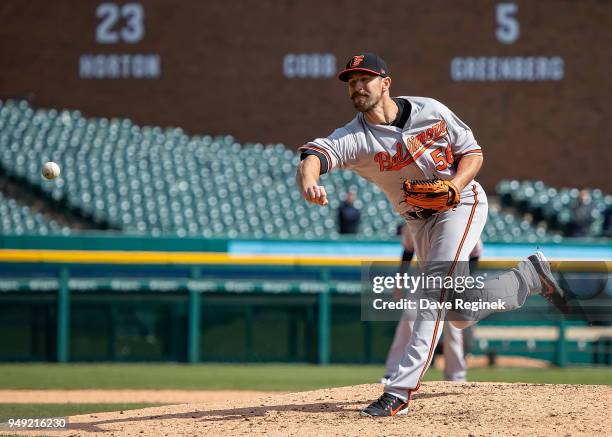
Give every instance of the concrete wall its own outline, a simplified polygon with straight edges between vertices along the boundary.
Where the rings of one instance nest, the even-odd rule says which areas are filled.
[[[606,170],[611,156],[605,122],[610,116],[612,57],[608,56],[612,17],[612,2],[596,0],[553,0],[501,2],[490,0],[446,0],[386,2],[268,0],[255,1],[139,0],[142,21],[131,2],[111,2],[87,1],[4,0],[0,5],[0,96],[30,97],[36,106],[76,108],[91,116],[128,117],[140,124],[183,127],[190,133],[233,134],[240,142],[282,142],[294,148],[311,138],[328,134],[354,116],[345,86],[330,75],[358,51],[376,51],[388,61],[393,81],[392,92],[397,95],[426,95],[442,100],[472,127],[485,152],[485,165],[479,178],[489,190],[500,178],[537,178],[556,186],[581,185],[609,188],[611,179]],[[465,69],[451,73],[453,59],[464,67],[471,57],[504,58],[521,57],[523,80],[454,80],[466,75]],[[307,71],[299,69],[299,59],[319,59]],[[88,55],[104,55],[106,65],[101,71]],[[318,58],[291,58],[290,54],[323,54]],[[532,56],[548,62],[531,69]]]

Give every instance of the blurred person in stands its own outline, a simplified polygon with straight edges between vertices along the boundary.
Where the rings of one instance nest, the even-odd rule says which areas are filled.
[[[580,191],[576,206],[574,210],[574,228],[571,236],[576,237],[586,237],[590,235],[590,229],[593,221],[591,196],[588,190],[582,189]]]
[[[603,230],[602,235],[605,237],[612,238],[612,206],[609,206],[604,213]]]
[[[349,191],[346,195],[345,199],[340,206],[338,212],[339,234],[357,234],[361,215],[360,210],[355,207],[354,203],[356,196],[355,192]]]

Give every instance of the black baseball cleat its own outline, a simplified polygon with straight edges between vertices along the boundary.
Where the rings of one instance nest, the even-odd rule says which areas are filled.
[[[569,311],[568,303],[564,292],[555,279],[552,274],[549,263],[542,252],[538,251],[533,255],[529,256],[528,259],[532,264],[536,271],[540,280],[542,286],[541,295],[545,298],[560,311],[566,315]]]
[[[386,392],[375,401],[371,403],[368,407],[361,411],[360,415],[366,417],[387,417],[407,414],[408,410],[408,402],[403,401],[394,395]]]

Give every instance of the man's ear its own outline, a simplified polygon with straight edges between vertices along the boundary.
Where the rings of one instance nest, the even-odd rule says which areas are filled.
[[[383,91],[388,91],[391,85],[392,80],[391,79],[390,77],[384,77],[383,79],[382,77],[383,85]]]

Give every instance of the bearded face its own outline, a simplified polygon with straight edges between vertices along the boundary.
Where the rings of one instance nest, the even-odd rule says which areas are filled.
[[[350,97],[356,110],[363,113],[367,112],[377,105],[382,99],[382,77],[369,74],[354,73],[349,79],[348,81]]]
[[[353,104],[356,110],[363,113],[367,112],[375,106],[380,101],[381,97],[380,95],[376,96],[368,93],[356,93],[352,97]]]

